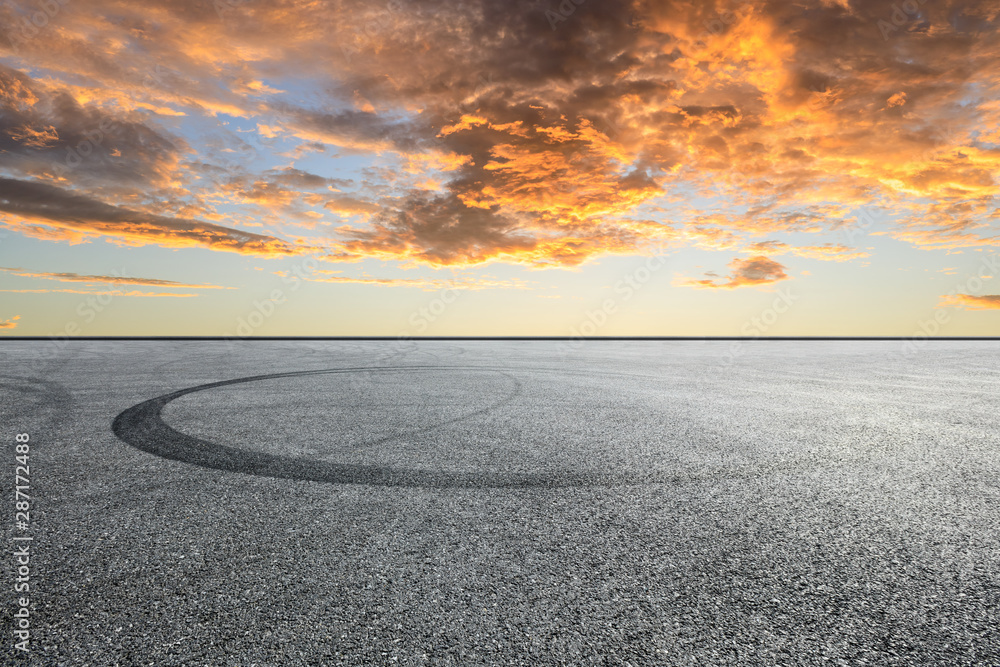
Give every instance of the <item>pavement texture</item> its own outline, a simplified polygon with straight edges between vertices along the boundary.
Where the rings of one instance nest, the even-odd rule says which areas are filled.
[[[1000,341],[933,341],[909,350],[897,341],[461,341],[7,341],[0,343],[0,421],[4,426],[7,489],[13,502],[14,434],[31,434],[31,653],[16,652],[8,630],[1,655],[5,665],[1000,665]],[[8,554],[0,610],[9,629],[13,621],[15,560]],[[9,546],[17,534],[12,501],[4,521]]]

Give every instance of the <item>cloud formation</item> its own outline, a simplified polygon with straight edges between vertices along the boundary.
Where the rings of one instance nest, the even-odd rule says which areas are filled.
[[[89,295],[101,295],[135,297],[195,297],[199,294],[187,293],[165,292],[144,292],[136,290],[128,291],[120,290],[116,291],[82,290],[63,288],[58,289],[4,289],[0,291],[6,293],[39,294],[62,293]]]
[[[943,300],[939,307],[949,306],[952,307],[959,307],[970,310],[993,310],[1000,309],[1000,295],[980,295],[956,294],[941,297]]]
[[[206,284],[192,284],[168,280],[109,275],[81,275],[76,273],[30,272],[14,268],[0,267],[0,271],[5,271],[21,277],[36,278],[56,280],[63,282],[76,282],[92,284],[97,283],[122,284],[179,288],[216,289],[232,289],[228,287]]]
[[[0,64],[0,152],[4,153],[4,170],[23,176],[34,176],[120,192],[166,184],[176,177],[180,154],[187,147],[183,140],[149,124],[142,114],[117,106],[109,109],[95,103],[81,104],[77,98],[88,99],[90,94],[55,85],[46,85],[18,71]]]
[[[4,321],[0,321],[0,329],[13,329],[17,327],[20,316],[14,316]]]
[[[287,256],[302,251],[292,245],[275,237],[245,232],[197,220],[161,216],[111,205],[59,187],[37,182],[0,178],[0,212],[11,214],[1,221],[8,227],[27,236],[78,242],[97,237],[109,238],[126,245],[154,244],[169,247],[201,247],[261,256]]]
[[[701,288],[724,289],[732,289],[741,287],[767,285],[789,278],[785,271],[785,266],[765,256],[755,256],[745,259],[736,258],[729,263],[730,275],[724,279],[710,278],[697,280],[695,279],[682,281],[681,285]]]
[[[796,247],[773,239],[780,233],[839,234],[863,208],[893,213],[883,232],[920,248],[949,249],[997,245],[1000,156],[1000,3],[995,0],[934,0],[911,12],[890,1],[769,2],[613,0],[583,3],[566,17],[555,3],[520,0],[313,3],[296,0],[228,2],[96,0],[62,5],[57,23],[30,37],[16,4],[0,6],[0,23],[13,26],[0,41],[0,143],[6,176],[28,187],[54,187],[55,206],[10,209],[9,226],[38,238],[82,240],[95,233],[123,243],[205,247],[274,257],[294,253],[304,231],[332,227],[321,239],[329,259],[375,258],[430,266],[466,266],[501,260],[536,266],[575,266],[599,255],[643,252],[665,240],[701,247],[844,261],[868,254],[826,239]],[[340,160],[361,160],[356,187],[303,177],[295,160],[330,148]],[[267,227],[273,234],[251,235],[201,220],[229,220],[233,227]],[[76,196],[84,214],[73,219],[59,203]]]

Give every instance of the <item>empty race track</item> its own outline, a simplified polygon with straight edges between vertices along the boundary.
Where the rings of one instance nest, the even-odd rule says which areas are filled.
[[[729,342],[593,341],[577,349],[549,341],[426,341],[402,347],[394,341],[122,342],[9,342],[0,347],[2,416],[9,433],[32,434],[34,664],[269,665],[273,664],[458,665],[1000,664],[1000,622],[999,343],[935,341],[911,355],[896,341],[760,341],[743,343],[735,355]]]

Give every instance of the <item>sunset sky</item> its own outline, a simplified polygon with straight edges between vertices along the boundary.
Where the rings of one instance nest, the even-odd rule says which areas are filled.
[[[1000,336],[1000,0],[829,0],[748,3],[586,0],[355,1],[185,0],[6,0],[0,6],[0,335],[202,335],[851,336]]]

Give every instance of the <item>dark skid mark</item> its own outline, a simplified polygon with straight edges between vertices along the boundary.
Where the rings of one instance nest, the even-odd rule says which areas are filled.
[[[329,369],[253,376],[205,384],[181,390],[145,401],[123,411],[113,420],[112,431],[119,439],[143,451],[166,458],[214,469],[272,477],[316,482],[445,488],[504,488],[606,486],[628,485],[681,480],[657,478],[650,474],[633,473],[587,472],[567,470],[537,473],[502,472],[444,472],[370,465],[344,464],[244,450],[202,440],[176,431],[162,420],[162,410],[169,402],[187,394],[229,385],[286,377],[367,372],[489,371],[500,372],[497,368],[474,366],[406,366]],[[514,393],[500,402],[505,403],[518,393]],[[532,371],[543,369],[522,369]]]

